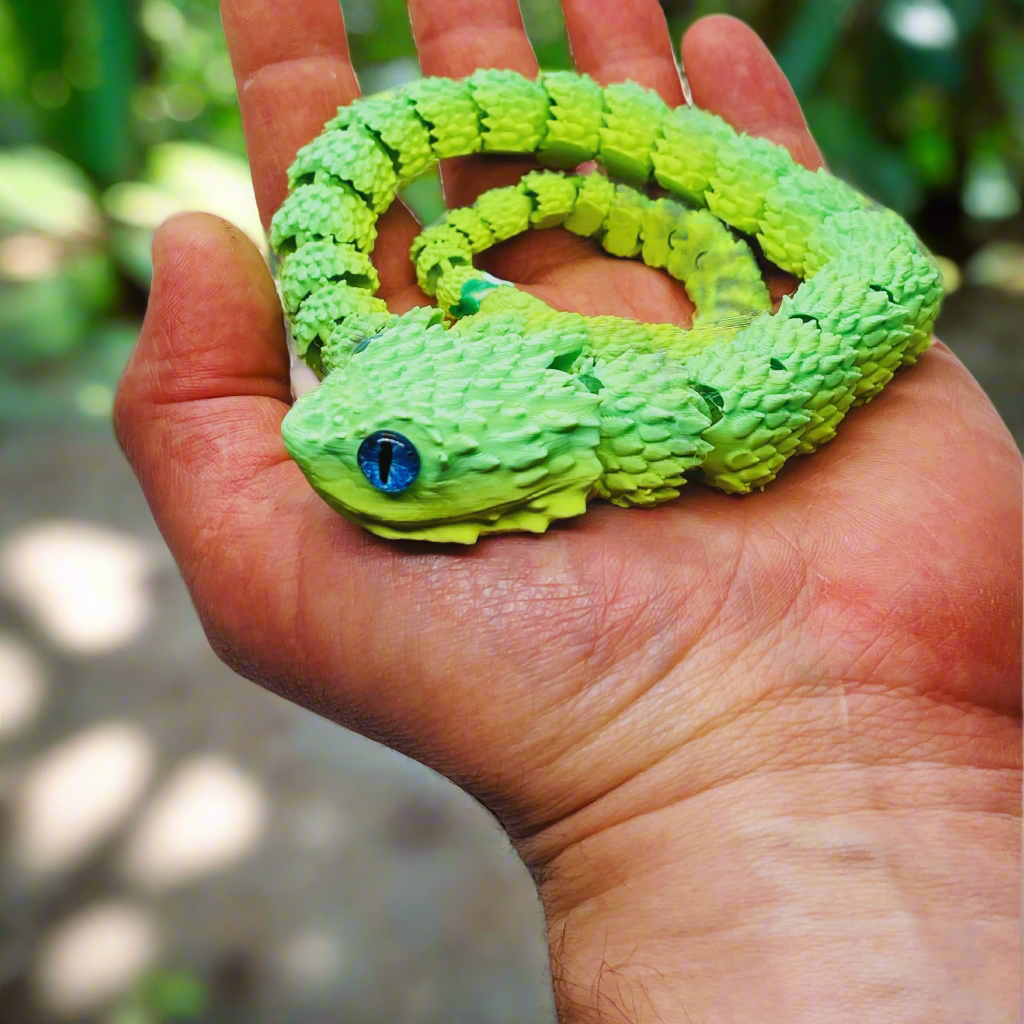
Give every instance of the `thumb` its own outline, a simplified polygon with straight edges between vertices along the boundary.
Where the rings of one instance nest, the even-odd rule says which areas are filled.
[[[171,219],[155,235],[153,245],[154,284],[139,341],[121,380],[114,408],[114,426],[119,440],[136,473],[157,522],[180,565],[193,560],[202,522],[215,513],[237,508],[249,516],[262,514],[254,498],[264,473],[287,460],[278,428],[290,402],[288,360],[279,304],[271,276],[258,250],[242,232],[216,217],[188,213]]]
[[[175,403],[245,394],[290,400],[288,368],[279,303],[270,273],[259,251],[239,229],[215,216],[188,212],[168,220],[154,235],[152,250],[154,276],[150,299],[138,346],[128,366],[122,385],[133,410],[138,402]]]

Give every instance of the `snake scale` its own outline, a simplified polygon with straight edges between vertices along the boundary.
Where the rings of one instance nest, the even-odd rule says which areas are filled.
[[[301,149],[289,171],[289,193],[270,225],[279,287],[298,355],[318,373],[320,385],[297,400],[282,424],[286,448],[316,491],[336,510],[378,536],[470,544],[484,534],[512,531],[544,532],[553,520],[580,515],[595,496],[621,506],[652,506],[675,498],[689,476],[728,493],[746,493],[770,483],[787,459],[828,442],[850,407],[867,402],[927,347],[942,297],[942,279],[934,260],[905,221],[824,170],[808,171],[773,143],[737,132],[718,116],[690,105],[671,109],[656,94],[630,81],[603,87],[572,72],[543,73],[534,80],[509,71],[481,70],[462,80],[426,78],[341,108],[319,137]],[[682,281],[695,307],[692,328],[560,311],[473,266],[475,255],[524,231],[557,227],[593,239],[614,257],[639,260]],[[439,302],[396,316],[376,294],[379,281],[371,259],[377,222],[402,184],[445,158],[480,153],[532,154],[540,166],[514,186],[493,189],[419,233],[410,250],[419,285]],[[758,260],[762,257],[803,280],[774,311]],[[573,173],[593,161],[606,173]]]

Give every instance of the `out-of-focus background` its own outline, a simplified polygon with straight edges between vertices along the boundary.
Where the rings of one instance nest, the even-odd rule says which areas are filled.
[[[537,1023],[552,1020],[542,921],[530,880],[487,814],[435,775],[244,683],[215,660],[108,426],[114,388],[146,307],[152,228],[177,210],[202,209],[222,214],[262,243],[216,0],[0,0],[0,865],[0,1024],[231,1022]],[[793,82],[832,169],[908,217],[942,262],[952,293],[937,329],[986,387],[1020,442],[1024,437],[1024,0],[698,0],[663,3],[676,38],[699,15],[726,10],[749,21],[769,43]],[[403,0],[343,0],[354,60],[367,93],[419,74]],[[570,66],[561,17],[554,0],[521,0],[527,25],[543,67]],[[428,221],[442,209],[436,178],[413,183],[406,196]]]

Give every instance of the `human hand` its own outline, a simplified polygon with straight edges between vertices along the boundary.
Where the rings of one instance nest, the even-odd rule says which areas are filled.
[[[145,327],[117,397],[116,426],[217,653],[241,673],[444,772],[495,811],[538,881],[548,917],[556,995],[564,1021],[1007,1021],[1018,987],[1020,456],[987,398],[951,353],[938,343],[866,409],[854,410],[820,454],[790,463],[766,492],[741,500],[693,485],[669,506],[627,511],[601,505],[542,536],[494,537],[469,550],[392,544],[369,536],[326,508],[285,453],[278,428],[289,403],[288,363],[275,287],[258,253],[236,230],[196,214],[171,221],[154,240],[155,280]],[[285,167],[356,88],[337,0],[222,0],[258,200],[265,223],[286,194]],[[685,317],[686,299],[667,275],[605,256],[563,231],[545,231],[502,246],[491,268],[561,307],[667,321]],[[784,143],[809,167],[820,161],[789,88],[760,41],[738,22],[717,16],[698,23],[684,38],[683,55],[695,101],[749,132]],[[677,106],[683,97],[662,15],[654,0],[564,0],[577,66],[603,83],[632,77]],[[481,65],[536,70],[514,0],[410,2],[424,73],[460,76]],[[385,216],[375,254],[385,296],[397,312],[421,302],[406,252],[418,225],[397,205]],[[449,204],[460,205],[517,171],[473,158],[444,167]]]

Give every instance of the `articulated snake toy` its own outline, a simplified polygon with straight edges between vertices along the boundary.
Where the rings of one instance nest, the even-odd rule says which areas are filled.
[[[716,115],[690,106],[671,109],[654,93],[630,82],[601,87],[585,76],[557,71],[531,80],[510,71],[482,70],[461,81],[430,77],[341,108],[319,137],[300,150],[289,172],[290,194],[272,219],[271,242],[279,260],[278,283],[298,354],[322,380],[296,402],[282,424],[285,445],[315,490],[337,511],[378,536],[470,544],[486,533],[545,530],[554,520],[581,515],[592,497],[623,506],[651,506],[676,498],[688,475],[731,494],[764,488],[792,455],[812,452],[829,440],[850,407],[867,402],[928,346],[943,291],[936,263],[904,220],[828,173],[803,169],[782,147],[737,132]],[[682,281],[695,307],[692,328],[560,311],[473,266],[473,256],[524,231],[558,226],[593,239],[615,257],[642,260]],[[420,233],[410,250],[420,287],[440,303],[395,316],[375,294],[379,280],[370,259],[378,220],[401,185],[443,158],[479,153],[532,154],[541,166],[514,186],[493,189]],[[767,259],[803,281],[773,312],[751,239]],[[570,173],[592,160],[606,173]]]

